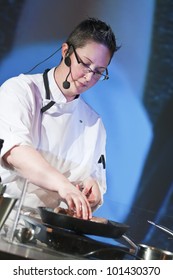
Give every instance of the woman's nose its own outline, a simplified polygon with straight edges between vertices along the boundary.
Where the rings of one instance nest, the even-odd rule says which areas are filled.
[[[84,77],[85,77],[86,81],[88,81],[88,82],[92,80],[94,77],[94,72],[90,71],[86,73]]]

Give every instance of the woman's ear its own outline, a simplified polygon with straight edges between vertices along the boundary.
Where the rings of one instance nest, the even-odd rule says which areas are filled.
[[[62,46],[62,55],[65,65],[69,67],[71,66],[71,60],[69,52],[69,45],[66,43],[65,42]]]
[[[63,59],[68,55],[69,47],[70,46],[66,43],[63,43],[62,46],[62,55]]]

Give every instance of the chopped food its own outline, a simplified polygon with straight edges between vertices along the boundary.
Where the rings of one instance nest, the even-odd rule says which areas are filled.
[[[64,214],[68,216],[74,217],[76,218],[75,212],[69,209],[67,209],[60,207],[56,207],[55,209],[54,207],[54,212],[60,214]],[[104,218],[100,217],[96,217],[94,216],[89,220],[93,222],[107,224],[108,222],[108,220]]]
[[[93,222],[107,224],[108,222],[108,220],[106,218],[98,217],[93,216],[93,217],[89,220]]]

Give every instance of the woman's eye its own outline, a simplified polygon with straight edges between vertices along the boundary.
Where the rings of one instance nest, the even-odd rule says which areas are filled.
[[[96,74],[101,75],[103,74],[99,71],[95,71]]]
[[[83,62],[80,63],[82,63],[84,67],[89,68],[90,66],[90,64],[87,64]]]

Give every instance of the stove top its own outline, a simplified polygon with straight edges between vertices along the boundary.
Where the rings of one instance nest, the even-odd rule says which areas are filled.
[[[35,243],[36,246],[41,244],[48,247],[56,252],[59,252],[71,255],[88,259],[118,260],[127,259],[134,259],[134,256],[130,254],[130,249],[122,245],[122,246],[110,244],[106,242],[98,241],[93,238],[93,236],[83,235],[78,234],[72,231],[57,227],[51,227],[42,223],[41,220],[26,216],[23,217],[27,228],[34,232],[34,238],[30,238],[30,240],[20,238],[20,242]]]

